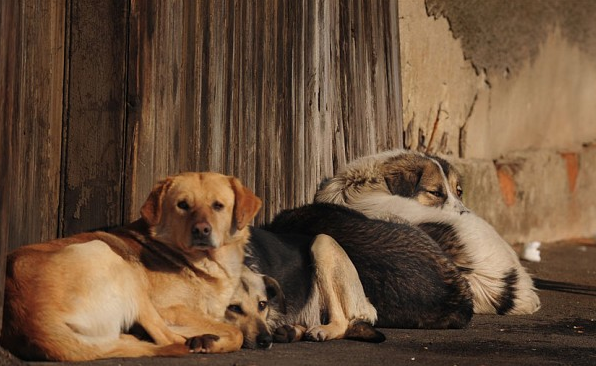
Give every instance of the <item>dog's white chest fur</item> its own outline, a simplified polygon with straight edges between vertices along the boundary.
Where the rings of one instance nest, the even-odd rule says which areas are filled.
[[[121,257],[112,251],[106,243],[97,240],[85,243],[71,245],[57,252],[53,258],[59,258],[65,276],[73,277],[65,282],[70,288],[66,289],[63,300],[64,316],[64,322],[76,332],[84,342],[90,336],[96,343],[99,339],[112,340],[118,338],[123,329],[128,329],[136,320],[138,312],[137,298],[140,290],[139,273]]]

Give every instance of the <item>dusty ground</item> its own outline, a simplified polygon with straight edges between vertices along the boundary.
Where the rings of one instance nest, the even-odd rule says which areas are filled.
[[[449,365],[487,365],[596,365],[596,292],[585,294],[558,292],[548,290],[541,292],[543,306],[539,312],[530,316],[475,316],[467,329],[442,331],[385,329],[387,341],[381,344],[369,344],[350,341],[335,341],[324,343],[275,344],[272,349],[264,351],[243,350],[235,353],[222,355],[193,355],[182,358],[146,358],[130,360],[105,360],[87,363],[91,365],[157,365],[248,365]],[[524,263],[539,278],[596,286],[596,245],[592,242],[573,241],[573,242],[551,244],[542,248],[542,263]],[[5,354],[0,360],[0,365],[14,364],[19,362]],[[32,365],[46,365],[46,363],[35,363]]]

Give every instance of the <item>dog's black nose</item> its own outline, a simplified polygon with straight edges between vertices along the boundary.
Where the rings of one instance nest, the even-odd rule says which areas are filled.
[[[212,230],[212,228],[210,224],[206,222],[202,222],[204,223],[199,223],[195,225],[196,226],[192,229],[192,233],[193,237],[198,239],[200,238],[204,238],[209,237],[210,234]]]
[[[262,333],[258,335],[256,341],[259,348],[268,348],[271,346],[272,342],[272,337],[270,334],[266,333]]]

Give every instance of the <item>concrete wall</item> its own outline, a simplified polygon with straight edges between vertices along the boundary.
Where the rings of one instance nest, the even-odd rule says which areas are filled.
[[[596,233],[596,190],[595,165],[596,121],[596,2],[572,0],[511,1],[487,0],[483,1],[399,0],[405,147],[448,156],[456,161],[466,175],[466,203],[493,224],[511,242],[534,240],[555,240],[572,237],[593,237]]]

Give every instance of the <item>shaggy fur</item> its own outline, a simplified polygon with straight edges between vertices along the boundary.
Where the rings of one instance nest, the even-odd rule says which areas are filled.
[[[355,211],[341,206],[326,204],[313,204],[280,213],[268,226],[252,229],[251,240],[247,248],[247,265],[257,272],[277,279],[285,297],[286,313],[270,309],[267,322],[278,341],[295,340],[304,332],[307,339],[322,340],[346,337],[369,341],[375,337],[369,326],[375,322],[382,327],[407,328],[461,328],[467,325],[473,313],[471,292],[468,285],[452,262],[432,239],[419,229],[409,225],[370,219]],[[339,322],[338,328],[332,331],[325,327]],[[283,325],[302,325],[298,328]],[[340,310],[332,310],[338,303]]]
[[[465,207],[461,200],[462,192],[458,173],[449,163],[440,158],[406,150],[394,150],[358,159],[350,163],[334,177],[323,183],[315,197],[315,201],[332,203],[352,208],[370,217],[395,222],[408,222],[416,225],[432,237],[460,268],[471,287],[474,297],[474,309],[475,313],[498,314],[531,314],[541,307],[531,278],[521,264],[515,252],[488,223]]]

